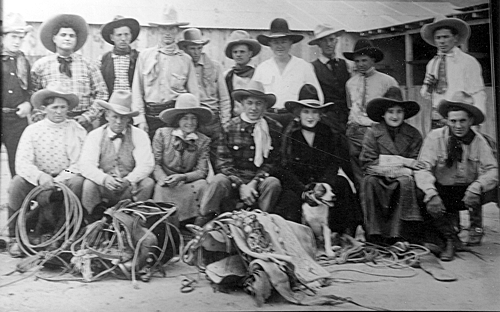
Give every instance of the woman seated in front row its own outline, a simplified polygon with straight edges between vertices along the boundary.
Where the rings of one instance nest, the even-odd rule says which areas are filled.
[[[208,173],[209,148],[210,138],[197,131],[199,125],[209,123],[212,118],[212,112],[207,108],[201,107],[199,101],[194,95],[188,93],[179,95],[173,108],[167,109],[161,112],[159,117],[167,126],[156,131],[152,144],[155,161],[154,177],[156,181],[153,198],[154,202],[170,202],[176,204],[179,221],[185,223],[197,216],[200,205],[200,201],[207,184],[206,178]]]
[[[411,226],[411,222],[403,221],[422,221],[415,195],[415,186],[412,170],[424,169],[424,164],[416,160],[423,142],[420,132],[414,127],[403,121],[414,116],[419,112],[420,108],[419,104],[413,101],[403,101],[401,90],[397,87],[391,87],[382,98],[373,99],[367,105],[366,112],[369,118],[378,123],[372,126],[365,135],[360,159],[363,165],[364,175],[361,187],[362,196],[361,200],[365,219],[365,228],[368,241],[377,244],[392,244],[401,240],[408,240],[409,233],[403,233],[403,225]]]
[[[281,152],[282,162],[281,166],[275,174],[281,181],[283,189],[275,211],[287,219],[297,222],[301,222],[301,209],[302,203],[301,196],[307,185],[313,182],[321,182],[328,183],[336,197],[335,203],[329,214],[329,226],[333,233],[354,235],[357,227],[362,224],[363,219],[359,200],[345,177],[338,174],[341,167],[349,177],[353,177],[350,165],[348,147],[342,145],[340,136],[333,135],[329,127],[320,122],[320,115],[324,108],[335,104],[331,103],[324,104],[320,101],[315,87],[307,83],[300,89],[298,101],[287,101],[284,106],[297,117],[290,123],[285,131]]]

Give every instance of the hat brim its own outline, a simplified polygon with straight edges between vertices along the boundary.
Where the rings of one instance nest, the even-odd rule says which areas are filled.
[[[74,49],[74,52],[78,51],[85,43],[87,39],[89,31],[88,29],[88,25],[84,19],[80,15],[66,14],[61,14],[53,17],[47,20],[41,25],[40,30],[40,39],[45,48],[52,52],[56,53],[56,47],[53,41],[53,29],[61,23],[69,24],[75,30],[77,38],[77,42]]]
[[[163,121],[167,126],[171,127],[176,126],[174,123],[178,115],[191,113],[197,116],[198,120],[198,125],[203,124],[207,124],[213,119],[213,114],[211,110],[207,108],[203,107],[197,107],[193,108],[170,108],[163,111],[159,114],[159,119]]]
[[[102,100],[96,100],[95,103],[96,103],[104,108],[112,111],[122,116],[135,117],[139,115],[139,111],[131,111],[125,110],[124,111],[123,106],[111,103],[106,102]]]
[[[233,91],[231,95],[232,95],[235,100],[242,103],[242,99],[250,96],[253,97],[260,98],[265,100],[268,108],[272,107],[276,102],[276,96],[273,94],[267,94],[260,91],[254,90],[237,89]]]
[[[1,32],[2,34],[13,33],[13,32],[18,33],[27,33],[33,31],[33,27],[30,25],[26,25],[28,26],[20,27],[12,27],[4,26],[6,27],[1,27]]]
[[[413,101],[400,101],[392,99],[386,98],[376,98],[368,102],[366,110],[368,117],[372,120],[376,122],[380,122],[383,120],[383,116],[389,107],[397,106],[401,106],[404,110],[404,120],[408,119],[416,115],[420,110],[420,106],[417,102]]]
[[[183,22],[165,23],[151,23],[150,21],[149,25],[154,27],[169,26],[176,26],[180,27],[182,26],[186,26],[190,24],[189,22]]]
[[[31,103],[35,109],[39,109],[43,106],[43,101],[47,98],[52,97],[56,97],[65,99],[68,103],[68,110],[71,110],[77,106],[79,102],[78,96],[72,93],[63,93],[47,89],[43,89],[34,93],[31,98]]]
[[[440,115],[446,118],[451,107],[458,107],[462,108],[466,111],[473,115],[474,119],[473,125],[478,125],[484,122],[484,115],[480,109],[470,104],[466,104],[459,102],[454,102],[446,100],[441,100],[437,108]]]
[[[334,104],[335,103],[331,102],[323,104],[318,100],[302,100],[300,101],[289,101],[285,102],[285,107],[290,113],[295,114],[296,114],[298,108],[310,108],[322,110]]]
[[[232,50],[234,46],[244,44],[249,46],[252,52],[252,57],[254,57],[259,54],[261,50],[261,46],[259,42],[255,40],[249,39],[243,39],[235,41],[229,42],[226,48],[225,53],[228,58],[233,59],[232,54]]]
[[[179,47],[180,48],[182,49],[184,47],[191,44],[201,45],[205,45],[209,43],[211,41],[208,39],[206,40],[182,40],[177,43]]]
[[[321,35],[321,36],[314,39],[308,42],[308,45],[318,45],[320,40],[324,38],[333,34],[334,34],[339,36],[345,33],[345,29],[340,29],[342,30],[331,30],[322,34]]]
[[[384,56],[383,52],[379,49],[375,47],[366,47],[368,48],[364,48],[351,52],[344,52],[343,54],[345,58],[349,60],[354,61],[355,56],[360,55],[366,55],[371,57],[374,58],[375,62],[377,63],[383,60]]]
[[[449,26],[457,29],[458,33],[458,45],[464,44],[470,36],[470,26],[462,20],[455,18],[448,18],[436,22],[424,25],[421,29],[421,35],[422,39],[432,46],[436,46],[434,39],[434,33],[436,29],[445,26]]]
[[[104,25],[101,30],[101,34],[104,40],[109,44],[114,45],[114,42],[111,41],[110,35],[113,34],[114,29],[126,26],[130,29],[132,37],[130,42],[134,42],[137,38],[140,32],[140,26],[138,21],[132,18],[124,18],[114,21],[110,22]]]
[[[267,46],[269,46],[269,41],[272,39],[280,38],[284,38],[286,37],[291,39],[293,43],[294,44],[300,42],[304,37],[303,35],[288,33],[276,33],[268,36],[266,35],[262,35],[262,34],[257,36],[257,41],[261,44]]]

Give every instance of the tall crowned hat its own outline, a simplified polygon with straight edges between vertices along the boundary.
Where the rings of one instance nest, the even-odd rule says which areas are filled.
[[[26,33],[32,31],[33,27],[32,26],[27,24],[22,16],[18,13],[10,13],[3,19],[3,24],[1,28],[1,32],[4,34],[12,32]]]
[[[332,26],[328,24],[318,24],[314,30],[314,39],[308,42],[309,45],[317,45],[321,39],[331,35],[334,34],[338,36],[342,35],[345,31],[344,29],[337,30]]]
[[[379,49],[375,47],[371,41],[367,39],[359,39],[356,43],[354,47],[353,52],[345,52],[343,53],[344,57],[348,59],[349,60],[354,61],[354,57],[357,55],[366,55],[371,57],[374,58],[375,62],[377,63],[381,61],[384,57],[384,56],[383,52]]]
[[[294,115],[296,113],[298,108],[304,107],[318,109],[323,109],[330,106],[335,104],[333,102],[325,103],[319,99],[318,91],[317,91],[316,87],[310,84],[306,84],[301,87],[299,92],[298,101],[289,101],[285,102],[285,108]]]
[[[159,21],[148,23],[152,26],[158,27],[161,26],[184,26],[189,25],[189,22],[179,22],[178,17],[178,13],[176,9],[171,5],[166,5],[162,13]]]
[[[276,18],[271,22],[269,35],[262,34],[257,36],[258,42],[265,46],[269,46],[270,39],[279,38],[290,38],[294,44],[302,40],[304,36],[299,34],[295,34],[291,32],[288,26],[288,22],[282,18]]]
[[[116,28],[125,27],[123,26],[129,27],[132,36],[131,41],[132,42],[136,40],[138,36],[140,31],[140,27],[139,23],[136,19],[130,18],[125,18],[121,15],[117,15],[112,21],[104,25],[101,29],[101,34],[103,38],[106,42],[110,44],[115,44],[111,40],[110,35],[113,34],[114,29]]]

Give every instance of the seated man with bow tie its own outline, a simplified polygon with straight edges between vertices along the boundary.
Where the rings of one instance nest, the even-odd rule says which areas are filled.
[[[96,103],[106,109],[105,116],[108,123],[90,132],[85,141],[80,160],[81,174],[85,177],[82,193],[82,204],[88,214],[85,220],[90,223],[101,218],[105,209],[114,205],[124,199],[131,199],[135,201],[144,201],[151,198],[154,187],[154,181],[149,176],[154,168],[154,160],[149,137],[146,132],[138,128],[131,126],[131,119],[140,113],[131,110],[132,101],[130,91],[119,90],[112,93],[108,103],[99,99]]]
[[[243,111],[240,116],[233,118],[229,123],[225,132],[217,138],[217,160],[214,168],[216,173],[203,195],[200,207],[200,214],[195,221],[195,225],[202,226],[222,212],[235,210],[237,200],[241,200],[247,207],[253,207],[269,212],[274,208],[281,192],[281,184],[277,178],[270,176],[269,172],[276,164],[279,158],[279,154],[282,128],[278,122],[264,115],[267,109],[276,103],[276,96],[272,94],[266,94],[262,85],[252,80],[246,89],[237,89],[232,94],[235,100],[241,103]]]
[[[45,48],[54,53],[41,58],[34,63],[31,72],[31,78],[34,92],[47,87],[49,83],[56,81],[62,84],[78,97],[78,105],[68,113],[68,117],[73,118],[89,131],[93,129],[92,122],[96,120],[102,111],[99,106],[94,104],[94,100],[107,100],[109,96],[105,82],[99,69],[89,61],[75,52],[82,48],[88,37],[88,26],[86,22],[81,16],[69,14],[59,14],[45,21],[40,28],[40,39]],[[34,121],[38,121],[43,114],[39,112],[32,117]]]

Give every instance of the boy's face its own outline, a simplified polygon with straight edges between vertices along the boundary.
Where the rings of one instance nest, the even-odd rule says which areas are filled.
[[[26,34],[27,33],[15,32],[10,32],[3,35],[2,43],[4,49],[10,52],[17,52],[19,51],[23,41]]]
[[[356,67],[359,73],[363,74],[365,73],[371,68],[375,65],[375,61],[372,57],[365,55],[355,55],[354,57],[354,61],[356,65]]]
[[[440,29],[434,32],[434,41],[439,51],[443,53],[447,53],[454,47],[458,44],[458,35],[453,35],[450,29]]]

